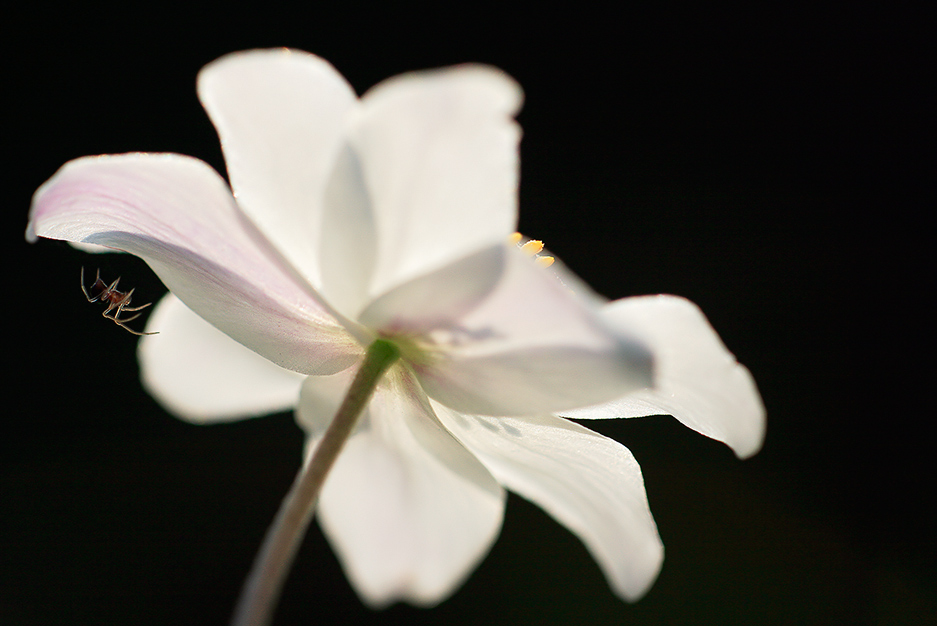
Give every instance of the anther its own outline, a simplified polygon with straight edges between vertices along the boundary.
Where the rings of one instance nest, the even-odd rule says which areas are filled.
[[[532,256],[536,255],[541,252],[544,246],[542,241],[538,240],[530,240],[520,246],[521,250],[527,254]]]

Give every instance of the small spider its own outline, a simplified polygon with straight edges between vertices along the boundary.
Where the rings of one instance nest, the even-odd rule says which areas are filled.
[[[90,288],[90,292],[85,286],[84,275],[84,268],[81,267],[81,288],[88,301],[93,303],[97,301],[106,302],[108,306],[103,313],[104,317],[113,321],[119,326],[131,333],[138,336],[158,334],[157,332],[139,332],[129,328],[125,324],[143,315],[139,313],[128,318],[120,319],[121,313],[139,311],[153,304],[149,303],[136,307],[130,307],[131,296],[134,290],[124,293],[116,289],[120,277],[108,286],[100,277],[100,270],[98,269],[95,281]]]

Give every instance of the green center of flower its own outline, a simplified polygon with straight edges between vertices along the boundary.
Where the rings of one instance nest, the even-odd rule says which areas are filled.
[[[437,357],[440,350],[439,346],[422,336],[407,334],[396,334],[394,335],[382,335],[378,341],[383,341],[394,346],[398,352],[401,359],[417,369],[422,369],[430,365]]]

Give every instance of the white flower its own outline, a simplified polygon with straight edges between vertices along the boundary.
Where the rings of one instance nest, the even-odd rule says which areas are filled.
[[[136,154],[82,158],[67,164],[35,194],[27,235],[124,249],[145,259],[171,291],[155,308],[139,348],[143,381],[148,390],[178,416],[198,422],[238,419],[294,407],[312,450],[335,411],[366,348],[377,337],[395,342],[403,356],[386,374],[327,480],[318,505],[318,517],[360,596],[375,607],[398,599],[429,606],[449,596],[485,554],[499,531],[507,488],[538,504],[582,538],[619,596],[633,600],[645,592],[658,573],[663,552],[647,503],[639,466],[624,446],[558,416],[615,417],[671,413],[690,427],[729,444],[742,457],[761,446],[765,418],[751,375],[725,349],[696,307],[680,298],[662,296],[605,303],[561,267],[541,268],[508,241],[516,223],[518,128],[512,119],[522,95],[513,80],[491,68],[471,66],[402,75],[377,86],[360,99],[329,64],[299,51],[273,50],[232,54],[207,66],[199,76],[199,95],[221,137],[233,193],[212,169],[197,159],[173,154]],[[656,361],[656,385],[651,389],[651,354]]]

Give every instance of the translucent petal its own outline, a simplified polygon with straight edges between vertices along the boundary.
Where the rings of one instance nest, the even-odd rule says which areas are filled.
[[[227,55],[206,66],[198,76],[198,94],[219,134],[234,195],[244,211],[311,284],[320,288],[319,255],[325,189],[343,140],[347,114],[358,105],[354,92],[341,75],[323,59],[301,51],[275,49],[241,52]]]
[[[359,160],[349,147],[345,146],[340,152],[325,191],[322,230],[327,235],[322,237],[319,258],[321,271],[322,293],[326,295],[330,304],[349,318],[356,319],[369,300],[369,285],[375,262],[377,244],[373,210],[363,179]]]
[[[291,409],[297,404],[304,375],[282,368],[233,340],[195,314],[170,293],[157,304],[148,319],[146,329],[160,334],[142,337],[138,344],[138,354],[143,384],[147,391],[168,410],[183,419],[197,423],[229,421]]]
[[[452,320],[449,327],[429,333],[429,338],[434,344],[427,351],[428,359],[411,364],[428,394],[447,406],[466,413],[488,415],[517,415],[557,411],[596,403],[601,398],[611,399],[651,383],[652,358],[644,345],[608,328],[590,301],[572,292],[550,268],[539,267],[532,259],[509,245],[504,254],[504,269],[498,282],[483,300],[464,314]],[[467,276],[461,280],[469,282],[478,278]]]
[[[423,333],[438,329],[451,329],[455,321],[464,316],[487,296],[502,278],[505,268],[505,248],[501,245],[489,247],[428,274],[409,281],[380,296],[368,306],[359,319],[362,324],[385,334],[404,333]]]
[[[366,93],[353,119],[349,142],[357,154],[373,205],[378,237],[377,261],[370,294],[374,297],[394,286],[492,244],[502,242],[516,227],[519,129],[512,117],[519,108],[523,96],[517,83],[496,69],[478,66],[461,66],[440,70],[405,74],[385,81]]]
[[[555,417],[492,418],[462,415],[434,403],[434,407],[441,421],[492,473],[503,486],[538,505],[580,538],[601,567],[614,591],[627,600],[636,600],[644,594],[656,578],[663,560],[663,547],[649,509],[640,468],[630,452],[620,444],[571,422]]]
[[[602,405],[564,412],[565,416],[586,419],[670,414],[689,427],[705,435],[728,444],[740,458],[750,457],[760,449],[765,435],[765,409],[753,378],[748,370],[736,361],[696,305],[680,297],[662,295],[621,299],[606,306],[602,314],[610,324],[626,329],[647,341],[654,351],[657,368],[654,388],[642,390]]]
[[[399,365],[386,374],[361,423],[346,445],[325,483],[318,508],[319,519],[358,594],[371,607],[381,607],[400,599],[423,607],[434,605],[449,596],[465,579],[490,548],[500,528],[505,494],[485,468],[439,424],[414,379]],[[312,449],[338,404],[350,378],[340,374],[332,377],[310,377],[304,386],[298,418],[310,435],[308,446]]]
[[[149,264],[169,289],[195,312],[235,340],[281,366],[302,373],[332,373],[344,369],[361,356],[362,349],[308,284],[296,275],[242,215],[221,178],[206,164],[194,158],[171,154],[130,154],[82,158],[66,164],[35,193],[27,235],[103,245],[138,255]]]

